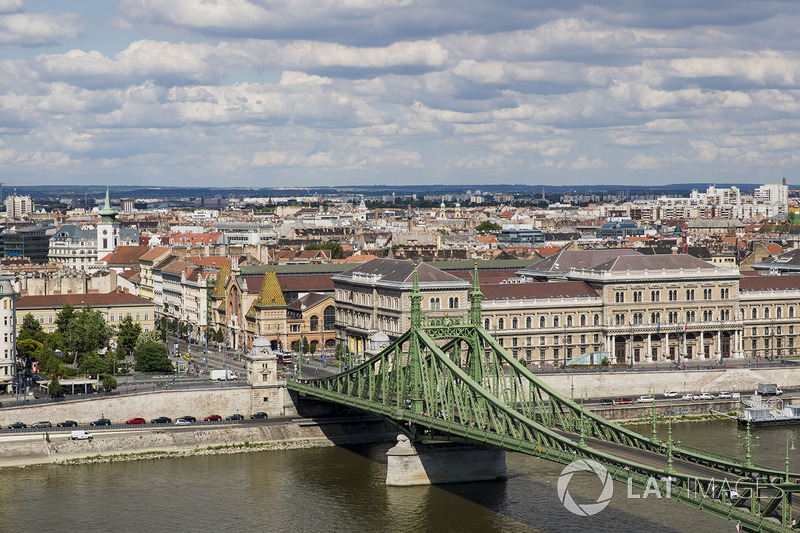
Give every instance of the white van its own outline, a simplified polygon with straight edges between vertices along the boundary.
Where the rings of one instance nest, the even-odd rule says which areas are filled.
[[[70,440],[93,440],[93,435],[85,430],[76,430],[71,432]]]

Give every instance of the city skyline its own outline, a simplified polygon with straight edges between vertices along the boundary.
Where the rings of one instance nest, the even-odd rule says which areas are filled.
[[[353,4],[268,2],[255,0],[176,1],[124,0],[115,3],[0,1],[0,42],[4,55],[0,85],[0,164],[6,185],[98,185],[276,187],[401,184],[486,185],[507,183],[527,185],[673,184],[686,182],[765,183],[792,179],[797,164],[798,71],[796,27],[800,6],[782,2],[655,6],[625,3],[535,4],[367,1]]]

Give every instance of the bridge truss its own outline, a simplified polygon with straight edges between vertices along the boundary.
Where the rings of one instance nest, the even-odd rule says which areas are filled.
[[[656,438],[655,429],[649,438],[604,419],[553,389],[503,349],[481,325],[481,295],[476,267],[468,315],[449,317],[422,317],[421,295],[415,270],[411,306],[411,328],[376,356],[335,376],[288,382],[288,388],[303,396],[341,404],[380,416],[415,440],[445,440],[483,445],[540,457],[566,465],[580,458],[593,460],[603,465],[615,480],[643,489],[657,488],[664,495],[669,482],[671,498],[739,524],[747,531],[792,531],[792,499],[799,490],[798,475],[753,464],[748,456],[745,460]]]

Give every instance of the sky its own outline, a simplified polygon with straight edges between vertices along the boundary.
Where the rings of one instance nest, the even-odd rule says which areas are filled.
[[[652,185],[695,182],[738,183],[796,182],[800,151],[800,2],[768,0],[643,1],[425,0],[0,0],[0,180],[6,185],[110,185],[282,187],[421,184]]]

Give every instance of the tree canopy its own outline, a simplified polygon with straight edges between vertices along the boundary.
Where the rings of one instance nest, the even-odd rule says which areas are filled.
[[[485,233],[490,232],[496,232],[502,230],[501,226],[497,224],[490,221],[485,221],[475,227],[476,231]]]
[[[174,368],[169,358],[167,350],[164,344],[148,341],[140,345],[136,350],[134,354],[136,359],[135,370],[139,372],[149,372],[170,373],[174,372]]]
[[[142,326],[138,323],[133,321],[132,317],[128,315],[124,317],[118,326],[118,347],[121,349],[123,354],[131,353],[134,349],[137,341],[142,332]]]
[[[337,242],[328,242],[323,244],[310,244],[305,246],[305,250],[330,250],[332,259],[344,259],[344,251],[341,245]]]

